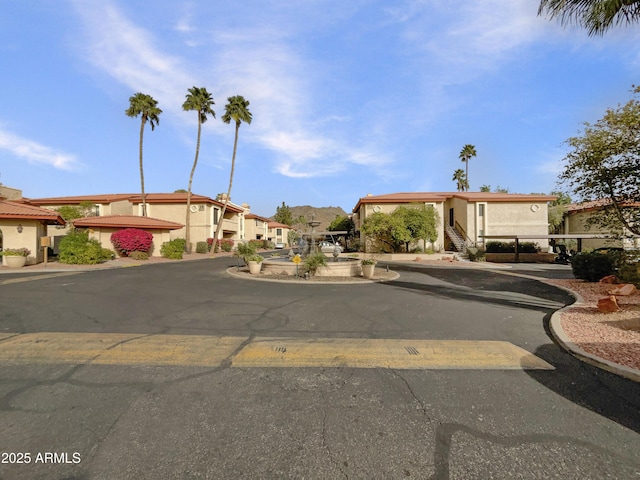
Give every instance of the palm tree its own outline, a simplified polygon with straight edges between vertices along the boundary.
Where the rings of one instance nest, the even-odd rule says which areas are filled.
[[[235,123],[235,135],[230,176],[228,191],[226,195],[214,238],[215,247],[214,252],[218,251],[218,237],[220,233],[223,219],[230,197],[232,186],[235,164],[239,129],[242,122],[251,123],[252,119],[252,115],[248,109],[250,102],[244,99],[243,96],[237,95],[228,98],[228,102],[225,108],[225,112],[221,119],[228,124],[233,120]]]
[[[541,0],[538,11],[539,15],[547,14],[551,19],[559,17],[561,24],[565,25],[574,21],[580,26],[588,30],[589,35],[602,35],[614,24],[637,22],[640,18],[640,0]]]
[[[455,170],[453,175],[452,180],[457,182],[457,191],[463,191],[468,188],[468,184],[466,180],[465,172],[461,169],[456,169],[458,170]]]
[[[141,115],[140,139],[139,144],[139,162],[141,186],[142,204],[142,216],[146,216],[146,202],[144,186],[143,157],[143,137],[145,125],[148,121],[152,130],[159,124],[159,116],[163,111],[156,106],[158,102],[149,95],[138,92],[129,98],[130,106],[125,112],[127,116],[134,118]]]
[[[190,174],[187,193],[186,220],[185,225],[186,230],[185,237],[187,250],[190,248],[190,208],[193,176],[197,165],[200,147],[201,131],[202,124],[207,121],[208,115],[212,115],[215,119],[215,113],[212,108],[215,103],[211,94],[207,91],[205,87],[194,87],[189,89],[182,107],[184,111],[196,111],[198,118],[198,128],[196,150],[194,162]]]
[[[465,164],[465,176],[466,192],[469,188],[468,175],[468,163],[471,158],[476,156],[477,153],[474,145],[466,144],[461,151],[459,157]]]

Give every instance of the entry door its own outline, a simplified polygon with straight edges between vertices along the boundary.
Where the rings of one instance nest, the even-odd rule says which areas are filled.
[[[451,208],[449,210],[449,224],[452,228],[453,227],[455,226],[454,215],[454,210],[455,209]]]

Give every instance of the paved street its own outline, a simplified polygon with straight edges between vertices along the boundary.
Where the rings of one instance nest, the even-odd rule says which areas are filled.
[[[227,274],[235,259],[221,258],[88,272],[32,272],[0,275],[0,479],[401,478],[466,479],[556,478],[569,479],[640,478],[640,385],[579,362],[553,344],[546,325],[552,312],[573,300],[565,292],[513,273],[544,277],[567,273],[523,267],[521,272],[414,265],[392,266],[401,274],[395,281],[361,284],[293,284],[252,281]]]

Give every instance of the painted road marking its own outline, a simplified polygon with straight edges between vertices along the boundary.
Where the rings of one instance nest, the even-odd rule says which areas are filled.
[[[225,337],[203,336],[123,334],[101,333],[47,333],[24,334],[0,340],[0,364],[47,364],[51,363],[74,364],[127,365],[149,365],[218,366],[236,350],[247,337]]]
[[[231,366],[243,368],[272,367],[332,367],[422,369],[521,369],[554,370],[552,366],[538,357],[508,342],[492,341],[424,340],[394,339],[278,338],[257,337],[250,341],[245,337],[232,337],[177,335],[106,334],[101,333],[48,333],[2,334],[0,338],[0,363],[5,365],[18,364],[67,364],[199,366],[216,367],[229,358]]]
[[[342,367],[365,368],[430,369],[535,369],[551,370],[555,368],[538,357],[508,342],[492,341],[424,340],[392,339],[326,339],[257,338],[245,346],[233,359],[232,365],[238,367]]]
[[[59,273],[53,273],[41,275],[37,275],[21,277],[4,280],[0,280],[0,285],[12,284],[25,282],[45,279],[72,275],[76,275],[83,272],[63,272]]]

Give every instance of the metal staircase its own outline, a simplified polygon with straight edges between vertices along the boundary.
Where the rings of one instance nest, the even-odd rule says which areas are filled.
[[[467,240],[453,227],[445,223],[445,232],[457,250],[462,256],[466,257],[467,253],[467,247],[471,246],[471,242]]]

